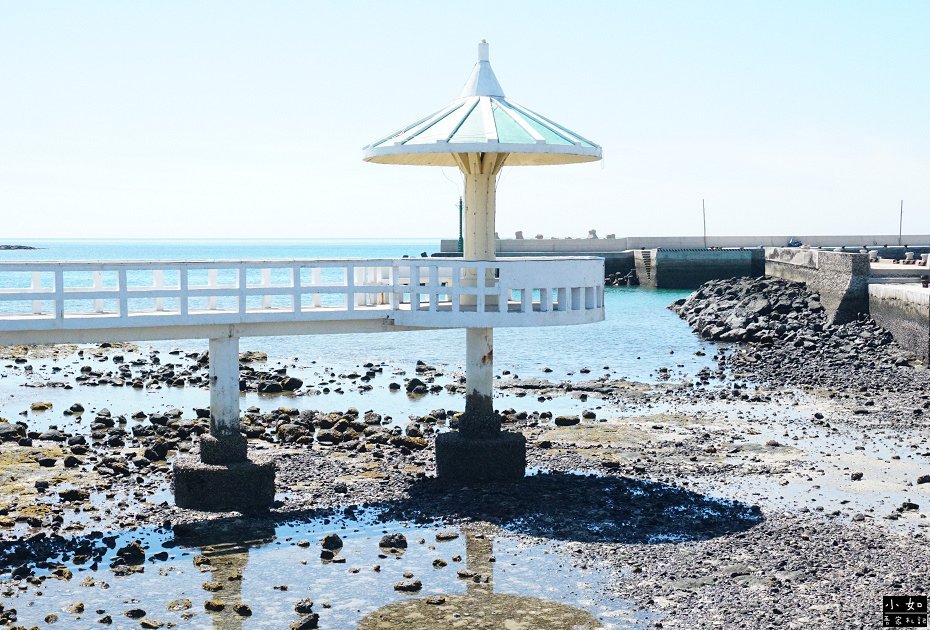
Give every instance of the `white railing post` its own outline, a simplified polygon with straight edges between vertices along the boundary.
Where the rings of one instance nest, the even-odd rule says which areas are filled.
[[[353,264],[348,264],[344,267],[346,291],[345,300],[345,309],[350,312],[355,310],[355,294],[354,290],[355,282],[355,268]]]
[[[181,265],[178,270],[179,276],[179,313],[181,317],[187,317],[189,314],[189,281],[188,270],[186,266]]]
[[[484,313],[486,304],[486,289],[487,281],[486,277],[487,269],[485,265],[481,263],[476,263],[476,281],[475,285],[477,294],[476,297],[476,313]]]
[[[311,286],[319,289],[322,282],[321,281],[322,272],[320,267],[313,267],[311,274]],[[318,289],[312,296],[312,307],[317,308],[321,307],[321,294]]]
[[[496,271],[497,272],[497,276],[494,281],[497,287],[497,312],[508,312],[509,308],[509,304],[511,297],[511,291],[509,286],[505,286],[501,276],[505,276],[498,267]]]
[[[292,312],[297,313],[301,311],[301,266],[295,266],[291,268],[292,307]]]
[[[117,272],[118,280],[118,291],[119,317],[124,319],[129,317],[128,291],[127,278],[127,271],[125,267],[121,267]]]
[[[378,284],[379,267],[365,267],[366,284],[373,287]],[[380,299],[380,294],[376,293],[365,293],[365,304],[368,306],[377,306]]]
[[[440,285],[438,275],[438,265],[430,265],[429,270],[429,278],[428,282],[429,292],[429,311],[434,312],[438,311],[438,301]]]
[[[261,271],[261,285],[264,289],[268,289],[272,287],[272,270],[269,268],[263,268]],[[274,297],[270,294],[265,294],[262,298],[262,308],[268,309],[272,307],[272,299]]]
[[[103,272],[98,270],[93,272],[93,280],[92,285],[95,292],[103,291]],[[95,298],[93,302],[95,314],[96,313],[100,314],[104,312],[104,300],[100,298]]]
[[[400,309],[401,301],[402,303],[399,279],[399,265],[393,264],[390,270],[391,293],[390,294],[390,303],[392,310],[396,311]]]
[[[365,267],[354,267],[353,276],[353,287],[356,289],[361,288],[365,286]],[[365,297],[366,295],[364,291],[357,291],[355,294],[353,303],[357,306],[365,307]]]
[[[461,308],[461,272],[462,268],[461,264],[456,264],[451,267],[451,279],[450,288],[451,292],[450,296],[452,312],[459,312]]]
[[[31,277],[31,290],[38,293],[41,289],[41,272],[32,272]],[[32,300],[32,314],[42,314],[42,300]]]
[[[420,310],[420,266],[416,264],[410,264],[410,311],[416,311]]]
[[[218,271],[215,267],[208,270],[208,288],[213,289],[217,288],[218,282]],[[217,297],[213,295],[208,296],[208,309],[212,310],[216,310],[217,306]]]
[[[160,269],[153,271],[153,288],[157,291],[163,290],[165,286],[164,279],[164,271]],[[156,297],[154,301],[154,307],[156,311],[161,312],[165,310],[164,303],[164,298],[160,297]]]
[[[64,292],[64,274],[63,269],[60,268],[54,271],[54,290],[55,294],[54,303],[54,307],[55,319],[60,322],[64,320],[65,313]]]
[[[243,265],[237,268],[237,284],[236,286],[238,295],[237,304],[237,309],[240,315],[244,316],[247,312],[247,307],[248,303],[247,298],[247,267]]]

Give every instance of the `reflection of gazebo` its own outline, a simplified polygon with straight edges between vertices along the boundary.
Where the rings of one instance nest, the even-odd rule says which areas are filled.
[[[601,147],[539,114],[507,100],[489,62],[489,45],[483,41],[479,44],[479,58],[459,97],[438,111],[364,148],[363,160],[376,163],[439,166],[457,166],[463,174],[466,204],[463,255],[466,260],[489,261],[495,259],[496,179],[503,166],[550,165],[593,161],[601,159]],[[442,434],[437,441],[437,473],[441,478],[468,479],[518,478],[523,476],[525,465],[525,441],[521,435],[500,431],[500,419],[493,411],[493,328],[466,327],[466,408],[459,424],[459,432]],[[463,286],[490,286],[494,278],[473,275],[460,279]]]
[[[443,595],[396,602],[374,611],[361,620],[357,626],[359,630],[377,630],[393,628],[405,628],[409,630],[431,630],[435,628],[458,627],[479,629],[508,628],[531,630],[562,630],[569,628],[588,630],[602,627],[598,620],[585,611],[556,602],[532,597],[495,593],[493,587],[493,538],[465,530],[467,571],[478,579],[469,581],[465,595]]]

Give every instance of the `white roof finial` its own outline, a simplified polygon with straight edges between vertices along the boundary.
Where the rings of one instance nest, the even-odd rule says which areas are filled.
[[[482,39],[478,46],[479,57],[479,61],[489,61],[489,45],[485,39]]]
[[[504,93],[489,63],[489,45],[486,40],[482,39],[478,46],[479,58],[459,97],[482,96],[490,96],[503,97]]]

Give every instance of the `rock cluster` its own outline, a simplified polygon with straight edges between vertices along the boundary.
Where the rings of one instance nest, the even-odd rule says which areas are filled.
[[[634,269],[626,272],[616,272],[605,275],[605,286],[615,287],[624,286],[637,286],[639,282]]]
[[[743,344],[729,359],[723,357],[720,362],[738,366],[751,366],[756,376],[783,384],[816,385],[844,388],[852,384],[850,374],[865,371],[871,373],[863,377],[886,381],[893,372],[887,368],[910,365],[911,357],[895,343],[891,334],[867,317],[841,325],[829,325],[819,294],[808,291],[804,284],[769,277],[714,280],[706,283],[688,297],[677,301],[670,307],[705,339],[723,342],[739,342]]]

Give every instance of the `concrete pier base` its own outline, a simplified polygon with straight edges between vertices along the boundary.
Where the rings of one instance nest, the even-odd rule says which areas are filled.
[[[174,463],[174,490],[176,505],[183,508],[205,511],[227,511],[250,512],[265,510],[273,505],[275,490],[275,468],[272,458],[253,456],[251,461],[247,460],[225,464],[207,464],[196,457],[179,456]]]
[[[233,434],[225,434],[221,436],[205,435],[200,438],[201,460],[204,464],[218,465],[242,462],[247,460],[247,439],[239,433]]]
[[[495,436],[478,438],[465,436],[458,432],[449,432],[438,435],[436,441],[437,476],[440,480],[455,483],[488,482],[497,481],[518,481],[524,477],[526,464],[526,439],[522,434],[502,431]]]

